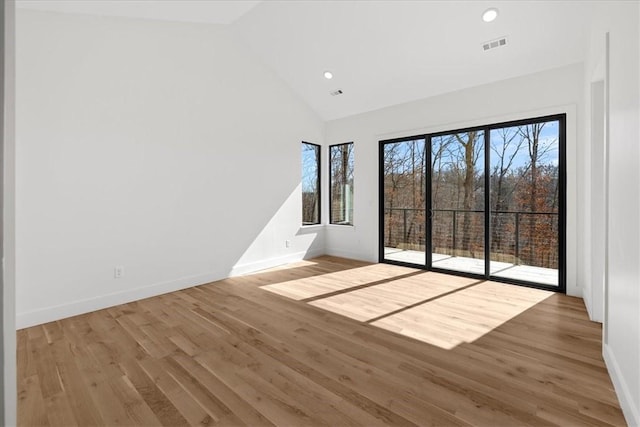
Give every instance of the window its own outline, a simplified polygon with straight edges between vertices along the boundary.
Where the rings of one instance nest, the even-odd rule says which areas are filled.
[[[302,225],[309,225],[320,224],[320,146],[312,143],[302,142],[302,180],[301,184],[302,190]]]
[[[354,165],[353,142],[341,144],[330,146],[329,150],[330,160],[330,224],[353,225],[353,175]]]
[[[380,142],[380,166],[379,247],[380,259],[386,262],[421,266],[428,270],[454,272],[475,277],[561,291],[565,290],[566,273],[565,266],[565,166],[565,114],[561,114],[388,140]]]

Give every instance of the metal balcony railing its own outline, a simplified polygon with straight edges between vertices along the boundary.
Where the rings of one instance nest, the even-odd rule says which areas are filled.
[[[510,211],[492,210],[491,248],[492,252],[507,253],[515,258],[515,264],[519,263],[523,250],[523,246],[527,246],[526,256],[530,258],[527,264],[540,266],[557,264],[557,252],[549,256],[552,260],[538,260],[535,248],[536,244],[549,247],[549,237],[537,236],[540,228],[556,235],[550,238],[557,240],[558,212]],[[432,241],[433,247],[445,247],[454,255],[458,249],[469,250],[460,239],[460,225],[464,220],[465,214],[480,214],[473,224],[467,221],[468,232],[475,235],[466,237],[467,246],[474,244],[482,250],[484,238],[484,210],[443,209],[431,209],[433,234]],[[425,209],[413,208],[385,208],[385,246],[411,248],[419,247],[423,250],[426,237],[426,225]],[[545,221],[539,221],[544,217],[549,218]],[[403,231],[400,235],[398,228]]]

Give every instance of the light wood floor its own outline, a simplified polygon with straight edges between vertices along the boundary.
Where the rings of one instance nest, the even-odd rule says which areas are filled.
[[[230,279],[18,331],[18,419],[20,425],[167,425],[280,425],[375,426],[379,425],[586,426],[624,425],[624,420],[601,356],[601,327],[589,321],[582,300],[559,294],[381,264],[373,265],[330,257],[323,257],[248,276]]]

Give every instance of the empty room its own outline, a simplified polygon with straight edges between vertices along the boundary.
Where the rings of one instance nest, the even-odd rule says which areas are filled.
[[[1,424],[9,426],[186,426],[191,425],[304,426],[640,426],[640,1],[407,1],[15,0],[2,3],[2,176],[3,224]]]

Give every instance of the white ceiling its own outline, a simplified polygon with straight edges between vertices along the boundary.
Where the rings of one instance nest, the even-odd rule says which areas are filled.
[[[33,9],[69,13],[136,18],[205,23],[230,24],[257,5],[260,1],[234,0],[116,0],[17,0],[17,8]]]
[[[316,2],[270,1],[262,2],[232,26],[266,62],[325,119],[334,119],[392,105],[582,61],[585,56],[592,2],[588,1],[320,1]],[[508,46],[484,52],[480,43],[503,36],[508,36]],[[500,14],[493,23],[484,23],[480,14],[489,7],[498,7]],[[334,78],[328,81],[322,77],[325,69],[333,71]],[[333,98],[328,92],[340,88],[345,92]]]
[[[183,21],[231,24],[231,29],[240,37],[296,92],[326,121],[409,101],[579,62],[585,58],[589,25],[594,2],[573,0],[531,1],[411,1],[391,0],[369,1],[306,1],[132,0],[119,1],[113,0],[19,0],[17,6],[65,12]],[[481,43],[506,35],[508,46],[484,52]],[[481,13],[489,7],[497,7],[500,13],[496,21],[487,24],[481,20]],[[323,76],[324,70],[331,70],[335,77],[327,81]],[[335,97],[328,95],[334,89],[342,89],[344,93]]]

